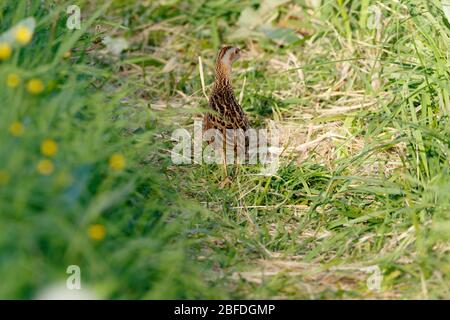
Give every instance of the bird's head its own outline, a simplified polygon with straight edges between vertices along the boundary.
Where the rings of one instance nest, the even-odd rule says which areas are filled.
[[[216,65],[225,72],[228,73],[231,71],[231,67],[233,63],[234,62],[238,60],[241,56],[241,51],[239,48],[232,46],[226,46],[222,47],[218,54],[216,62]]]

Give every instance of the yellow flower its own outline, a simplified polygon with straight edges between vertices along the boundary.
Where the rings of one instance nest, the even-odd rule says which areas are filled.
[[[28,92],[32,94],[37,95],[43,92],[44,90],[44,85],[42,81],[38,79],[30,79],[27,84],[27,88]]]
[[[88,234],[91,239],[99,241],[103,239],[105,239],[104,238],[106,234],[106,230],[104,226],[100,224],[94,224],[88,227]]]
[[[1,44],[0,42],[0,60],[5,60],[9,59],[12,53],[12,49],[10,45],[7,43],[2,42]]]
[[[25,45],[29,43],[31,41],[32,37],[32,31],[28,28],[25,26],[18,26],[15,31],[15,37],[16,41],[23,45]]]
[[[6,82],[7,86],[11,88],[15,88],[19,86],[21,80],[19,76],[17,74],[13,73],[12,73],[7,76],[7,80]]]
[[[53,173],[54,169],[54,165],[52,161],[47,159],[44,159],[39,162],[37,166],[37,170],[38,170],[40,174],[48,176],[49,175]]]
[[[18,122],[14,122],[10,125],[9,129],[10,133],[14,136],[18,137],[23,135],[24,131],[24,127],[22,123]]]
[[[109,160],[109,168],[115,171],[120,171],[124,169],[126,164],[126,162],[124,156],[120,154],[113,154]]]
[[[71,57],[72,56],[72,52],[70,50],[66,52],[65,52],[63,56],[63,58],[67,59]]]
[[[52,157],[57,154],[58,148],[57,144],[54,140],[48,139],[47,139],[43,141],[41,145],[41,153],[46,156],[51,157]]]
[[[8,184],[9,180],[10,180],[10,176],[6,171],[0,170],[0,185],[4,185]]]

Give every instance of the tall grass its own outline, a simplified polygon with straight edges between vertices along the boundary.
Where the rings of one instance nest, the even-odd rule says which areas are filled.
[[[449,84],[448,59],[450,31],[440,1],[322,1],[322,5],[312,10],[307,1],[293,1],[279,7],[273,25],[307,31],[305,41],[280,46],[266,38],[242,39],[241,45],[251,49],[250,56],[235,73],[235,87],[240,90],[246,77],[243,105],[256,127],[263,125],[268,118],[293,130],[285,139],[295,146],[332,133],[336,138],[322,140],[313,148],[284,158],[284,164],[275,177],[257,177],[252,167],[241,169],[228,186],[215,167],[192,168],[182,171],[190,177],[183,190],[207,204],[215,214],[209,219],[211,260],[218,260],[229,281],[240,288],[235,293],[237,297],[273,297],[322,298],[350,297],[443,298],[449,296],[448,203],[449,159]],[[252,2],[220,6],[220,1],[212,1],[200,7],[205,19],[197,19],[188,36],[206,37],[212,46],[218,37],[231,42],[241,7],[255,8]],[[366,287],[363,266],[379,266],[383,275],[381,292],[371,291]],[[220,7],[213,18],[221,27],[218,35],[208,33],[208,9]],[[380,14],[380,26],[375,25],[374,7]],[[197,91],[185,90],[196,99]]]

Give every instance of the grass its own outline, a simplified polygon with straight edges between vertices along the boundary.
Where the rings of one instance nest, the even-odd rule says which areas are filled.
[[[148,122],[145,130],[137,132],[130,128],[127,116],[135,100],[125,98],[135,90],[133,82],[121,79],[115,72],[111,61],[102,65],[97,56],[86,54],[85,50],[98,40],[99,34],[83,31],[68,32],[65,26],[65,5],[51,10],[10,1],[2,4],[2,12],[6,12],[9,19],[2,19],[1,30],[7,30],[21,17],[34,16],[38,22],[35,37],[31,43],[21,48],[15,48],[11,57],[0,65],[1,92],[1,176],[0,270],[1,278],[0,298],[35,298],[55,283],[64,283],[67,277],[66,270],[69,265],[77,265],[81,268],[82,284],[93,291],[99,298],[192,298],[218,295],[201,284],[199,270],[189,259],[187,252],[189,241],[188,226],[201,210],[175,195],[171,186],[164,182],[162,168],[152,166],[152,158],[157,156],[157,145],[153,136],[160,130]],[[29,79],[38,79],[44,83],[45,91],[34,95],[26,90]],[[16,74],[22,80],[16,88],[6,87],[5,80],[11,74]],[[42,145],[47,138],[57,144],[57,152],[46,152]],[[62,49],[73,49],[70,58],[57,57]],[[23,127],[18,132],[10,129],[11,123],[19,123]],[[99,7],[91,13],[97,17],[107,9]],[[39,167],[41,161],[51,162],[43,169]]]
[[[391,298],[449,299],[449,246],[450,178],[448,154],[450,145],[449,118],[449,26],[439,1],[322,1],[315,9],[309,1],[264,1],[174,1],[113,1],[103,8],[88,1],[79,4],[87,14],[81,31],[69,31],[65,26],[65,3],[55,7],[5,1],[1,6],[0,32],[6,31],[23,18],[34,15],[38,23],[31,44],[14,49],[12,57],[0,63],[0,80],[14,72],[23,81],[14,89],[1,84],[0,149],[0,272],[2,279],[0,298],[33,298],[51,284],[65,281],[67,265],[80,265],[83,283],[101,298],[282,298],[294,299]],[[257,176],[258,165],[231,169],[227,180],[216,165],[175,166],[170,163],[170,131],[176,128],[192,128],[193,119],[207,106],[199,75],[198,56],[202,60],[206,85],[212,83],[214,56],[222,43],[233,43],[245,48],[246,56],[234,67],[234,87],[254,127],[279,128],[284,148],[278,173],[271,177]],[[130,47],[117,58],[107,52],[100,39],[105,36],[126,38]],[[378,267],[382,275],[381,290],[369,290],[370,267]],[[26,80],[42,79],[45,91],[35,96],[26,91]],[[41,146],[44,139],[53,139],[59,148],[50,157]],[[53,164],[52,173],[44,174],[37,167],[44,158]],[[16,121],[24,125],[24,133],[17,136],[9,126]],[[93,236],[92,227],[101,225],[107,235]],[[379,28],[372,28],[377,10],[381,13]],[[125,161],[125,166],[110,163],[113,155]],[[63,56],[70,49],[71,58]]]

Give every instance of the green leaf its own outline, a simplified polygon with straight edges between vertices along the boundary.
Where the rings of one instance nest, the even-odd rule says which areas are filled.
[[[442,8],[443,6],[443,11],[449,23],[450,23],[450,0],[441,0]]]
[[[267,27],[267,26],[260,29],[267,37],[276,43],[280,45],[290,45],[302,39],[296,34],[296,32],[292,29],[287,28]]]

